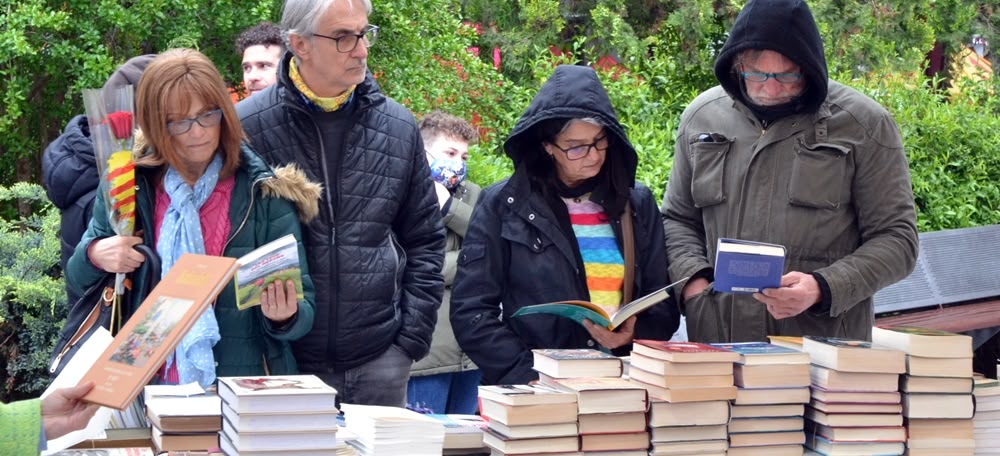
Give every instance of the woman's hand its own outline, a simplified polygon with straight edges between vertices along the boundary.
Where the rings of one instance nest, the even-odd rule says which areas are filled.
[[[95,265],[106,272],[117,273],[128,273],[137,269],[145,261],[145,256],[133,247],[144,242],[140,236],[127,236],[115,235],[92,242],[88,248],[87,253],[89,260]]]
[[[602,346],[609,349],[614,349],[632,342],[634,337],[634,327],[637,316],[633,316],[628,319],[614,331],[609,330],[605,327],[600,326],[595,324],[589,320],[584,320],[584,325],[592,338]]]
[[[294,281],[288,279],[283,286],[280,280],[276,280],[268,285],[266,289],[262,291],[261,298],[261,308],[264,315],[276,325],[281,326],[294,316],[298,308],[295,285]]]

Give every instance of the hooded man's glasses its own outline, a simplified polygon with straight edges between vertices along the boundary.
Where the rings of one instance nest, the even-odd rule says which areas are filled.
[[[750,72],[743,71],[739,73],[744,80],[757,83],[763,83],[772,78],[778,82],[787,84],[790,83],[796,83],[801,79],[802,75],[801,73],[772,73]]]

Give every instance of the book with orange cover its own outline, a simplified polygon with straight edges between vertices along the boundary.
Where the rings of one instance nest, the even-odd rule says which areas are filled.
[[[232,258],[192,254],[183,254],[145,299],[142,304],[125,324],[99,359],[82,378],[81,383],[92,380],[96,386],[82,399],[123,411],[134,400],[201,315],[206,311],[225,286],[229,285],[237,269],[236,259]]]

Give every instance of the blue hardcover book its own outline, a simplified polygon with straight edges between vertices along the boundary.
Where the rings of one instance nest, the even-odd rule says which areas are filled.
[[[760,292],[765,288],[776,288],[780,286],[781,277],[784,271],[785,255],[785,248],[780,245],[725,238],[719,238],[717,246],[715,264],[715,281],[712,288],[717,291],[731,293],[751,293]]]
[[[737,342],[733,343],[713,343],[709,345],[738,353],[740,356],[739,364],[751,365],[770,364],[808,364],[810,360],[809,354],[802,351],[793,349],[764,342]]]

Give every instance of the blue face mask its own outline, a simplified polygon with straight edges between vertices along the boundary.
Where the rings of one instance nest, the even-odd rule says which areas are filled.
[[[454,190],[466,177],[467,170],[465,161],[449,158],[437,158],[431,162],[430,167],[433,180],[444,185],[448,190]]]

